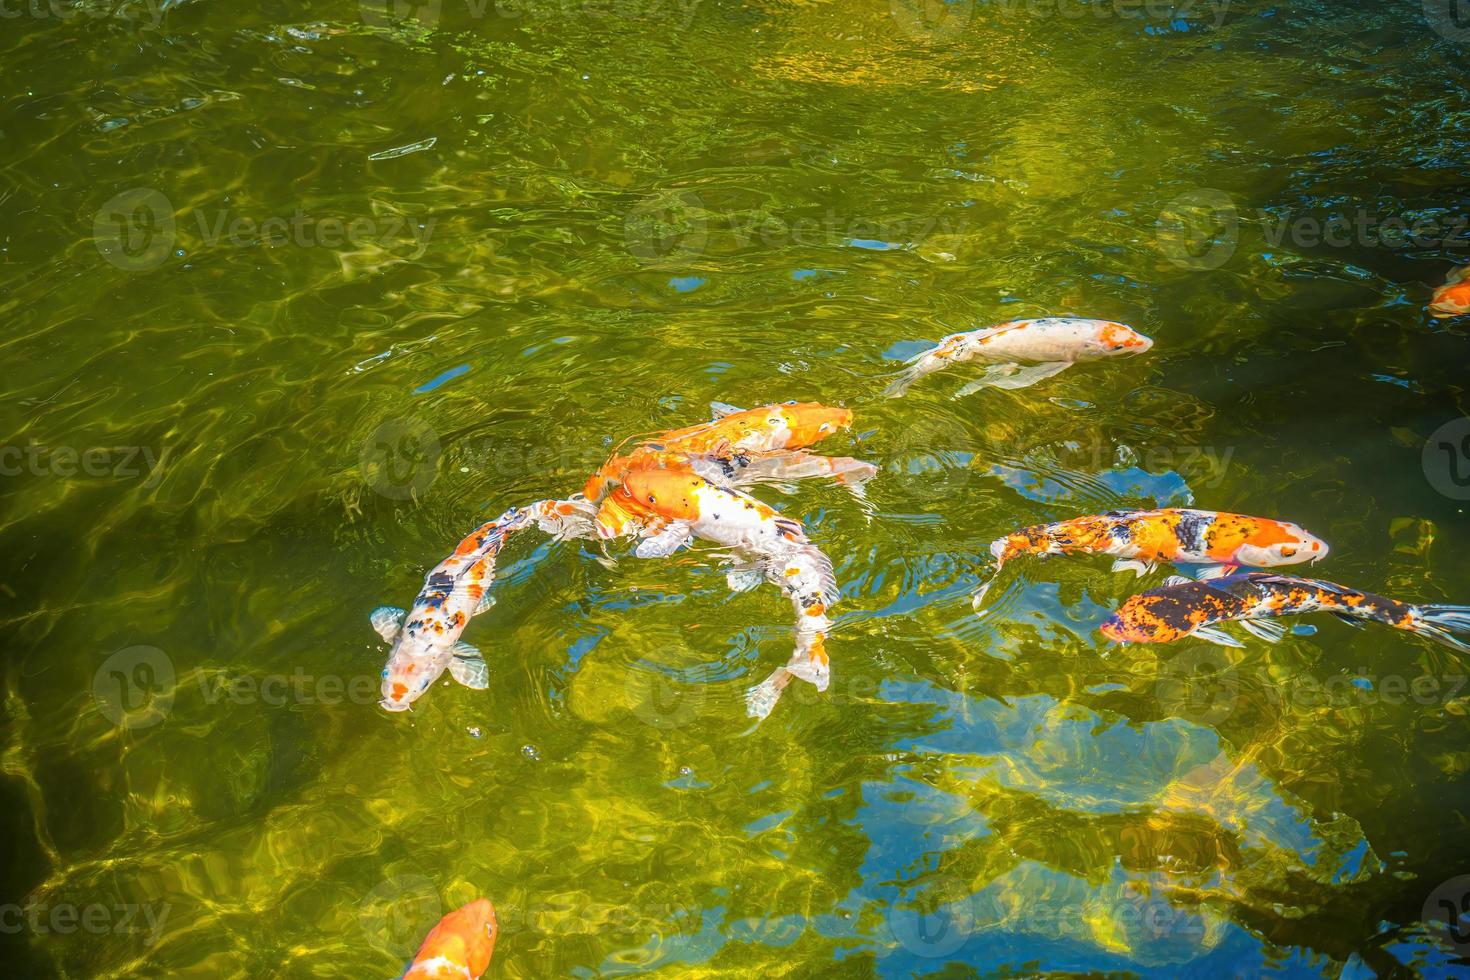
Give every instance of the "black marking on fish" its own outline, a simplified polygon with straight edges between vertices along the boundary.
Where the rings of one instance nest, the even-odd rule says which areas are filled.
[[[1182,547],[1189,552],[1202,553],[1207,550],[1207,537],[1209,529],[1213,523],[1213,519],[1210,515],[1194,512],[1187,512],[1180,519],[1176,529],[1176,535]]]

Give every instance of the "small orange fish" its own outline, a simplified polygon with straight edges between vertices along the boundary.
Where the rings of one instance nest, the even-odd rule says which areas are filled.
[[[1470,265],[1452,271],[1447,278],[1447,283],[1436,290],[1429,305],[1432,315],[1437,318],[1447,318],[1470,314]]]
[[[487,968],[493,955],[498,929],[495,910],[488,899],[477,899],[444,916],[428,934],[402,980],[479,980]]]

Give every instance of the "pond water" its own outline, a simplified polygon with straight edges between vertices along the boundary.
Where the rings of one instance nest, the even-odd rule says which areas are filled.
[[[968,977],[1060,972],[1160,976],[1462,976],[1470,943],[1443,920],[1470,883],[1470,659],[1402,632],[1310,616],[1279,645],[1110,647],[1095,627],[1140,584],[1096,558],[1014,562],[975,618],[968,596],[986,574],[989,541],[1017,527],[1119,507],[1181,504],[1296,520],[1334,547],[1316,575],[1411,601],[1470,602],[1465,323],[1427,315],[1428,295],[1467,254],[1470,25],[1430,3],[817,0],[453,0],[251,4],[19,0],[0,9],[0,235],[3,690],[3,895],[7,974],[30,977],[396,977],[438,914],[481,894],[496,901],[503,932],[489,977]],[[877,463],[867,503],[814,481],[757,495],[802,521],[837,566],[830,690],[796,685],[760,726],[744,717],[743,693],[790,653],[790,605],[772,589],[732,596],[709,548],[606,566],[594,546],[523,534],[502,554],[497,603],[466,631],[492,667],[488,691],[437,685],[406,715],[375,707],[385,648],[367,624],[374,606],[405,604],[464,533],[509,506],[570,493],[627,436],[707,420],[711,400],[753,406],[790,398],[848,405],[858,422],[821,449]],[[950,397],[977,369],[956,369],[887,401],[884,376],[944,334],[1043,313],[1117,318],[1155,339],[1147,356],[1079,366],[1027,389]]]

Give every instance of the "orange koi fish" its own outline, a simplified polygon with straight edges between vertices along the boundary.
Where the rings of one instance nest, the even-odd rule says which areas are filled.
[[[402,980],[480,980],[492,958],[498,932],[495,910],[489,900],[479,899],[445,915],[428,934]]]
[[[747,712],[754,718],[768,717],[781,693],[793,678],[806,680],[823,692],[831,679],[825,640],[831,624],[825,612],[840,597],[830,560],[809,539],[800,524],[742,492],[716,485],[687,468],[654,467],[629,469],[621,486],[605,500],[597,518],[598,534],[605,538],[633,535],[643,538],[634,553],[640,558],[668,556],[697,537],[730,549],[741,561],[726,577],[732,590],[743,593],[765,580],[777,585],[790,597],[797,615],[797,644],[790,662],[747,693]]]
[[[945,336],[937,347],[910,358],[908,365],[883,393],[888,397],[901,397],[916,380],[957,364],[973,361],[989,365],[983,377],[962,387],[953,397],[962,397],[985,387],[1020,389],[1057,374],[1076,363],[1114,356],[1147,352],[1153,341],[1127,325],[1107,320],[1053,317],[1012,321],[984,329]]]
[[[489,589],[494,580],[497,555],[512,535],[534,522],[554,537],[582,537],[595,511],[582,501],[574,500],[548,500],[511,510],[471,532],[450,555],[429,572],[410,612],[393,606],[380,606],[369,615],[373,628],[392,648],[382,672],[381,707],[391,712],[406,711],[446,669],[455,680],[474,690],[488,687],[488,667],[479,649],[459,639],[470,619],[495,603]]]
[[[1470,312],[1470,265],[1450,271],[1446,284],[1438,288],[1434,294],[1429,305],[1432,315],[1438,318],[1447,318],[1464,315]]]
[[[1214,625],[1234,621],[1256,636],[1274,643],[1285,633],[1285,626],[1260,620],[1325,611],[1358,626],[1371,621],[1409,631],[1462,652],[1470,653],[1470,606],[1411,604],[1347,588],[1330,582],[1262,572],[1248,572],[1202,582],[1181,579],[1130,598],[1099,629],[1114,642],[1163,643],[1191,636],[1226,646],[1244,646]]]
[[[860,460],[819,456],[802,451],[830,435],[852,426],[852,411],[811,402],[790,402],[743,410],[717,402],[712,405],[715,417],[711,422],[661,433],[624,455],[615,455],[588,480],[582,494],[589,502],[598,503],[622,478],[622,474],[634,466],[667,465],[682,460],[692,462],[707,479],[732,486],[784,482],[816,476],[830,477],[861,495],[862,484],[876,474],[876,467]]]
[[[1203,565],[1198,577],[1207,578],[1228,574],[1240,566],[1266,568],[1320,560],[1330,552],[1327,544],[1294,523],[1230,513],[1173,508],[1142,511],[1116,511],[1025,528],[992,542],[990,551],[996,560],[996,575],[1005,563],[1019,555],[1094,554],[1114,556],[1113,571],[1133,570],[1139,577],[1162,563]],[[985,584],[973,597],[977,610],[991,583]]]

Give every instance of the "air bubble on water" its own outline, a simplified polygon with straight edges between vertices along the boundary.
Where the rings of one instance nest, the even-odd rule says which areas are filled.
[[[691,767],[686,766],[682,766],[679,770],[680,775],[684,777],[688,777],[693,775],[693,771]]]
[[[535,746],[528,744],[521,747],[521,752],[525,757],[534,761],[540,761],[540,755]]]
[[[477,726],[467,726],[466,732],[473,738],[478,738],[482,737],[483,731]]]

